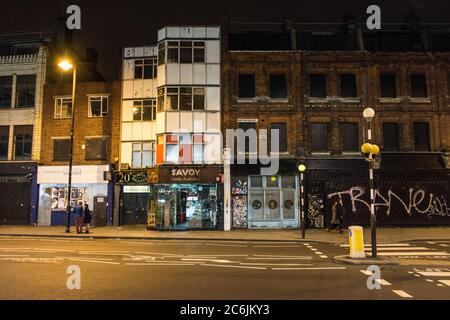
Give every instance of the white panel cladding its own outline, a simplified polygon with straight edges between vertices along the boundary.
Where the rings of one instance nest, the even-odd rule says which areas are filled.
[[[193,82],[193,65],[191,64],[180,64],[180,84],[183,85],[191,85]]]
[[[134,80],[133,85],[133,98],[142,98],[143,96],[143,85],[144,80],[140,79],[142,80]]]
[[[166,118],[167,116],[166,123],[166,131],[169,132],[177,132],[179,129],[180,124],[179,121],[179,112],[166,112]]]
[[[219,134],[205,134],[205,141],[204,156],[205,162],[210,163],[220,163],[221,161],[222,144],[221,139],[221,135]]]
[[[193,37],[196,38],[206,38],[206,28],[204,27],[194,27],[193,30]]]
[[[132,162],[132,142],[123,142],[121,145],[121,163],[128,163],[130,166]]]
[[[193,112],[193,132],[204,132],[206,129],[205,123],[206,121],[206,117],[205,112]]]
[[[193,28],[191,27],[180,27],[180,37],[183,38],[192,38],[193,36]]]
[[[220,38],[220,28],[218,27],[207,27],[206,30],[206,34],[207,38]]]
[[[156,132],[158,133],[162,133],[166,132],[165,119],[166,115],[165,117],[166,112],[157,112],[156,121]]]
[[[129,48],[124,48],[124,51],[123,56],[126,58],[130,58],[135,57],[135,48],[133,47],[127,47]]]
[[[142,47],[136,47],[135,50],[135,57],[143,57],[144,55],[144,48]]]
[[[206,109],[209,110],[220,111],[220,87],[207,87],[206,90]]]
[[[127,59],[123,61],[123,80],[134,79],[134,69],[135,63],[134,59]]]
[[[145,121],[147,122],[142,122],[142,140],[155,140],[156,138],[156,123],[152,122],[149,122]]]
[[[35,114],[35,110],[32,108],[20,109],[22,108],[15,108],[13,109],[0,109],[0,125],[33,125],[35,120],[34,118]]]
[[[156,46],[147,46],[143,48],[143,52],[145,57],[150,56],[155,56],[157,55],[157,51]]]
[[[155,79],[144,79],[143,82],[144,82],[143,87],[143,97],[148,98],[156,98],[157,94],[157,80]]]
[[[206,64],[195,63],[194,65],[193,63],[193,82],[191,82],[195,85],[201,85],[206,83]]]
[[[167,38],[180,38],[180,28],[178,27],[167,27],[166,30],[166,34]]]
[[[127,99],[132,98],[134,97],[133,90],[134,84],[134,80],[124,80],[126,81],[122,81],[122,95],[123,99]]]
[[[130,47],[124,48],[123,55],[124,58],[138,58],[156,56],[157,54],[156,47],[154,46],[147,46],[143,47]]]
[[[193,124],[193,112],[180,112],[180,130],[184,131],[185,132],[192,132]]]
[[[206,41],[206,63],[220,63],[220,41],[218,40],[208,40],[210,41]]]
[[[142,123],[140,122],[133,122],[132,125],[132,140],[142,140]]]
[[[206,114],[207,122],[206,120],[207,126],[206,131],[211,132],[220,132],[220,113],[218,112],[207,112]]]
[[[130,122],[126,123],[122,123],[121,138],[122,141],[131,140],[132,140],[132,123]]]
[[[158,41],[160,41],[166,38],[166,28],[161,28],[163,29],[158,30]]]
[[[164,64],[162,65],[158,65],[157,70],[157,85],[158,87],[163,86],[166,82],[166,65]]]
[[[129,100],[126,100],[122,102],[122,121],[133,121],[133,101]]]
[[[220,65],[218,64],[208,64],[206,65],[207,69],[207,84],[210,85],[220,85]]]
[[[109,165],[83,165],[81,166],[73,166],[72,175],[72,181],[74,184],[79,183],[103,183],[107,184],[109,182],[104,180],[104,176],[103,175],[104,171],[109,171]],[[67,184],[68,174],[69,170],[67,166],[39,166],[37,174],[37,183],[40,184],[59,184]]]
[[[180,82],[180,77],[179,79],[180,73],[180,64],[174,63],[170,63],[166,64],[166,83],[164,84],[171,85],[178,85]]]

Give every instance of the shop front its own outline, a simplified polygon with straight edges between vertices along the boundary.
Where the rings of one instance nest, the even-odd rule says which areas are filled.
[[[95,226],[102,226],[110,224],[112,211],[111,194],[110,182],[105,179],[105,172],[110,172],[109,165],[89,165],[85,166],[73,166],[72,173],[71,202],[72,207],[79,203],[88,204],[93,214],[93,219],[92,224]],[[37,180],[39,187],[39,206],[37,224],[43,226],[65,225],[67,223],[68,175],[68,166],[39,166]],[[74,215],[71,215],[71,224],[74,224]]]
[[[149,222],[149,227],[158,230],[183,230],[200,229],[215,230],[220,229],[223,222],[223,207],[220,203],[223,194],[222,171],[221,167],[209,166],[163,166],[149,169],[148,180],[151,187]]]

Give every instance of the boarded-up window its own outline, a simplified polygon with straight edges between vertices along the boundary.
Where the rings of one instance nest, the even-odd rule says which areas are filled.
[[[342,123],[341,126],[342,146],[342,150],[345,152],[357,152],[359,149],[359,132],[358,123]]]
[[[65,161],[69,160],[70,156],[70,139],[54,139],[53,142],[53,160],[56,161]]]
[[[286,98],[287,96],[287,89],[286,78],[284,74],[279,74],[275,75],[270,75],[269,86],[270,86],[269,90],[269,94],[271,98]]]
[[[255,97],[255,75],[253,74],[240,74],[239,77],[239,93],[238,91],[239,98],[251,98]]]
[[[286,123],[271,123],[271,130],[278,130],[279,137],[278,146],[278,151],[281,152],[287,152],[287,132]],[[275,141],[271,141],[271,148],[274,143],[276,143]]]
[[[312,123],[310,124],[311,136],[311,150],[314,152],[324,152],[328,151],[328,124],[326,123]]]
[[[396,78],[395,74],[391,73],[380,74],[380,96],[383,97],[389,98],[393,98],[397,97],[397,93]]]
[[[106,137],[103,137],[99,138],[87,138],[86,141],[86,148],[85,159],[88,160],[106,160],[107,158],[107,139]]]
[[[411,93],[411,97],[427,97],[428,95],[427,93],[426,78],[424,74],[411,74],[410,77]]]
[[[326,75],[322,74],[310,74],[309,79],[309,93],[310,97],[319,98],[326,98],[327,96],[326,81]]]
[[[429,128],[429,124],[424,122],[415,122],[414,125],[414,135],[415,147],[415,151],[430,151],[430,141]]]
[[[400,125],[397,123],[383,123],[382,127],[383,133],[383,151],[399,151],[400,149]]]
[[[340,75],[341,93],[341,97],[357,97],[357,89],[356,78],[355,74],[342,74]]]

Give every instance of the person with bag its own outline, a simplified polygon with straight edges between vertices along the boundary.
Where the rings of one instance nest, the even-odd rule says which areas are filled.
[[[329,232],[334,229],[339,228],[339,233],[343,234],[343,222],[345,213],[341,198],[338,198],[334,203],[332,207],[332,209],[331,228],[328,228],[327,231]]]

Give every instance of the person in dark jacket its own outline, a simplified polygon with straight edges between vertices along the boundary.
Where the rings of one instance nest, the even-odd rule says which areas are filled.
[[[87,234],[91,232],[89,230],[92,218],[92,215],[89,208],[88,204],[85,204],[84,209],[84,215],[83,224],[86,228],[86,229],[85,233]]]
[[[76,221],[76,228],[77,234],[80,234],[82,232],[83,218],[83,209],[82,202],[79,202],[77,206],[74,208],[74,212]]]
[[[331,228],[327,229],[327,231],[330,231],[339,228],[339,233],[343,234],[343,224],[345,212],[341,198],[337,198],[332,207],[332,211]]]

